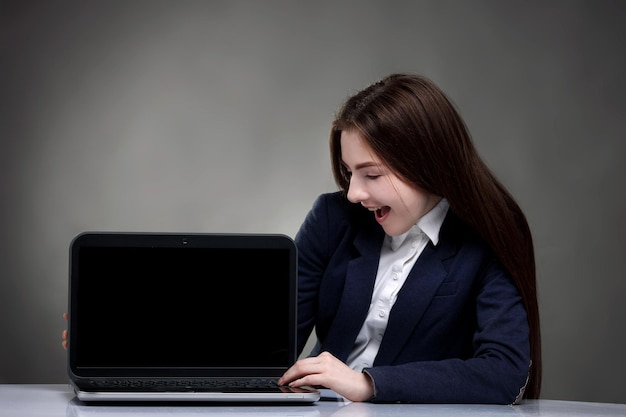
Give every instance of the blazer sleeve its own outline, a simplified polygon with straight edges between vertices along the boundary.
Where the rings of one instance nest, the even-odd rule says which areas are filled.
[[[310,335],[315,325],[318,310],[317,304],[319,289],[329,254],[324,246],[316,243],[328,241],[329,226],[323,197],[321,195],[314,203],[312,208],[308,213],[295,238],[296,245],[298,249],[298,325],[297,336],[298,354],[301,354]]]

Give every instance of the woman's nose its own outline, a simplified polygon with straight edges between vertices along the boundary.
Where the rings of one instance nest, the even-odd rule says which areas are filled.
[[[347,196],[348,200],[353,203],[359,203],[363,201],[366,201],[368,197],[369,197],[367,193],[355,177],[353,176],[350,180]]]

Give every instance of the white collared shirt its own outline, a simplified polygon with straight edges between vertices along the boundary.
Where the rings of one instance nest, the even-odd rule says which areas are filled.
[[[439,232],[449,207],[447,200],[442,199],[434,208],[427,213],[407,232],[398,236],[386,236],[383,242],[375,284],[368,314],[355,341],[352,351],[347,360],[347,365],[353,369],[358,371],[372,366],[379,349],[388,321],[389,314],[400,290],[413,266],[427,244],[430,240],[436,246],[439,240]]]

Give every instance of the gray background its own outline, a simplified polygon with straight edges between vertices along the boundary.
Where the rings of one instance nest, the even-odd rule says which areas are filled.
[[[626,290],[625,150],[626,5],[618,1],[264,1],[124,1],[80,2],[0,1],[0,194],[2,198],[0,222],[0,383],[65,383],[65,353],[59,344],[67,303],[68,247],[71,239],[83,230],[214,232],[278,232],[293,236],[318,193],[335,190],[328,163],[327,135],[333,114],[346,95],[393,71],[419,72],[435,80],[458,105],[485,160],[518,199],[528,216],[535,238],[544,346],[544,398],[595,401],[624,402]],[[163,343],[175,343],[175,329],[163,329]]]

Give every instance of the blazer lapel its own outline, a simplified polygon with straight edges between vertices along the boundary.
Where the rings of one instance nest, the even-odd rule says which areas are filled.
[[[420,320],[447,274],[441,260],[453,255],[454,250],[452,246],[441,241],[436,248],[432,243],[428,244],[416,262],[399,293],[396,301],[391,311],[385,334],[375,361],[375,365],[379,363],[390,364],[402,349],[409,337]]]

